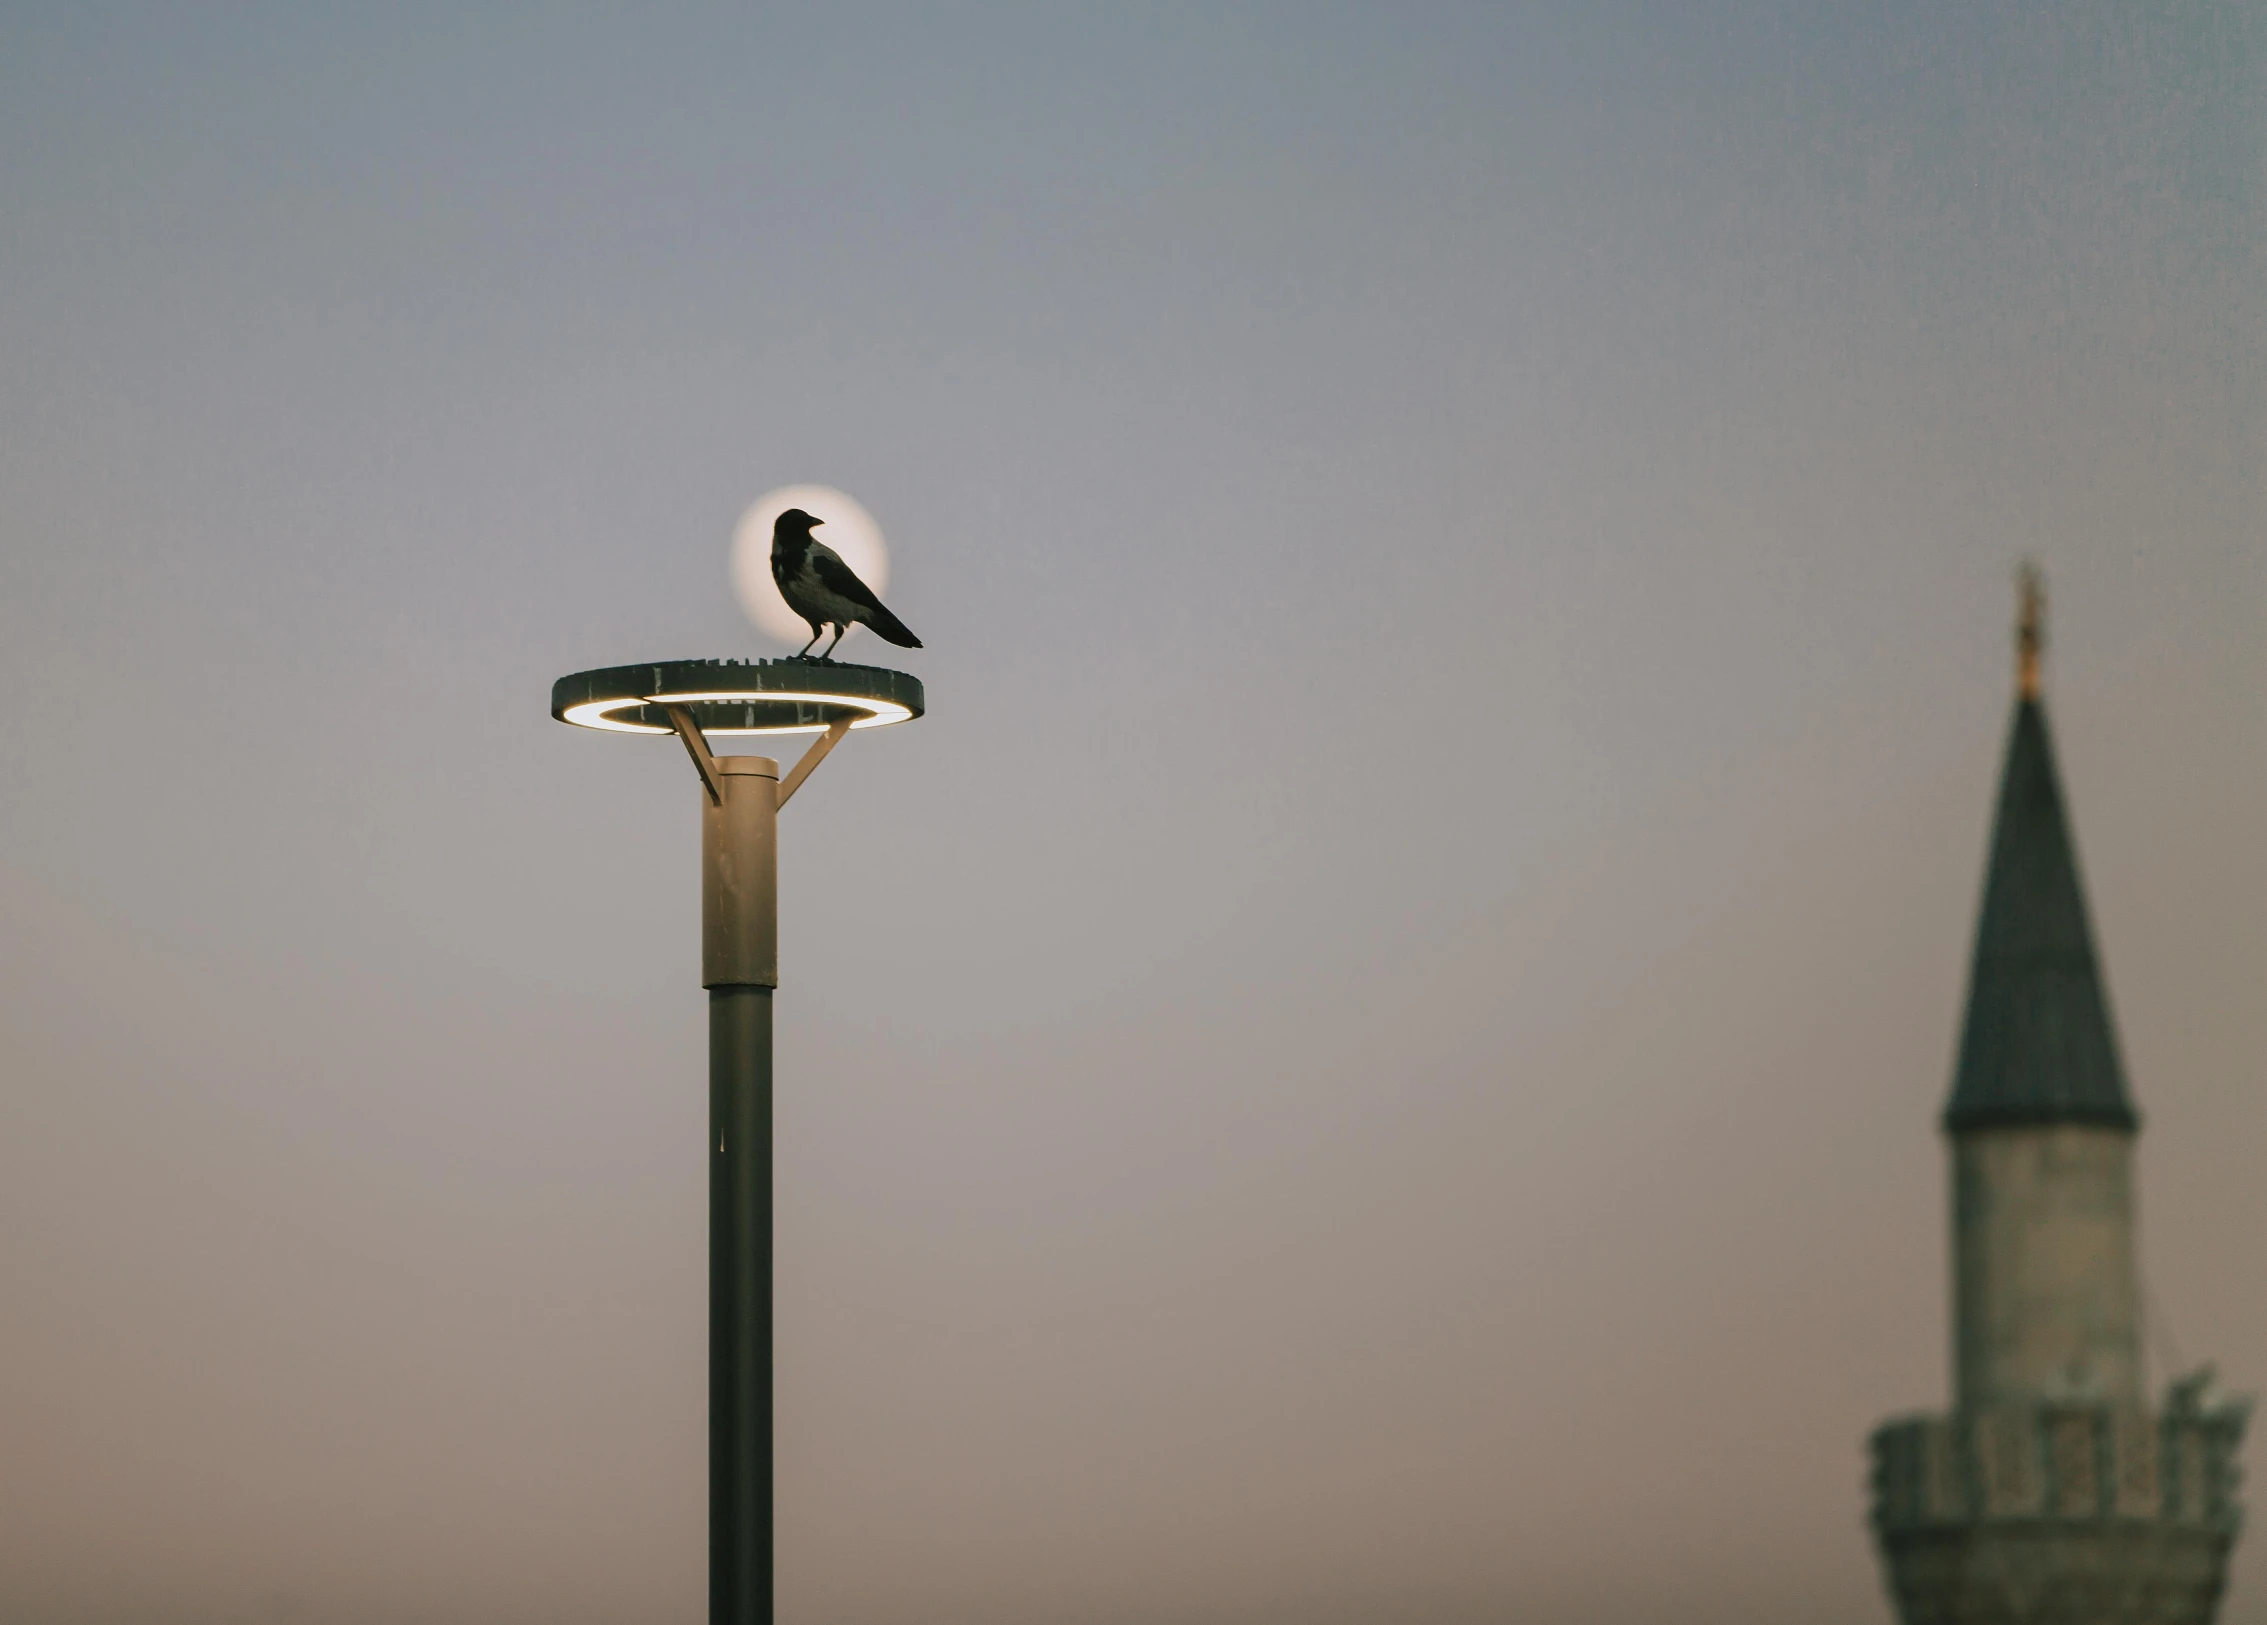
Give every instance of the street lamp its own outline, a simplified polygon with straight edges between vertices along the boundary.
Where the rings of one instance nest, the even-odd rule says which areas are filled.
[[[552,715],[567,724],[608,731],[679,736],[699,773],[705,796],[702,827],[703,985],[709,992],[710,1098],[709,1618],[712,1625],[768,1625],[773,1618],[771,1075],[773,990],[777,984],[776,814],[846,733],[910,720],[924,713],[924,687],[910,674],[861,665],[784,660],[666,662],[593,670],[562,678],[552,687]],[[818,734],[785,779],[770,757],[712,755],[711,737]]]

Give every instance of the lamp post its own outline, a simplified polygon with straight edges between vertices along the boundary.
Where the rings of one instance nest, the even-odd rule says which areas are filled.
[[[773,1619],[772,1238],[771,1127],[772,993],[777,984],[776,833],[778,811],[847,732],[912,720],[925,710],[922,684],[907,674],[873,667],[785,659],[768,662],[680,661],[594,670],[559,679],[552,691],[552,715],[565,723],[606,731],[679,736],[702,783],[702,981],[709,994],[710,1098],[709,1625],[769,1625]],[[785,778],[770,757],[713,755],[712,737],[818,734]]]

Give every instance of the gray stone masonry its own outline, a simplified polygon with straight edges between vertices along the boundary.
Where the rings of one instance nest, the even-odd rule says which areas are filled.
[[[1953,1136],[1952,1163],[1957,1403],[1970,1412],[2035,1401],[2082,1400],[2136,1407],[2141,1401],[2131,1182],[2133,1134],[2123,1129],[2068,1123],[1968,1131]]]
[[[1903,1625],[2210,1625],[2224,1588],[2228,1556],[2240,1525],[2237,1454],[2246,1419],[2243,1407],[2180,1401],[2163,1413],[2103,1404],[2009,1406],[1973,1413],[1901,1419],[1873,1434],[1873,1526]]]

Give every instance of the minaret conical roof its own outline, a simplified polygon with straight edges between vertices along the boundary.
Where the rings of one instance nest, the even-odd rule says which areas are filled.
[[[2087,1123],[2133,1130],[2138,1120],[2128,1098],[2037,678],[2041,633],[2027,592],[2022,679],[2001,782],[1961,1043],[1944,1125],[1950,1131],[2026,1124]]]

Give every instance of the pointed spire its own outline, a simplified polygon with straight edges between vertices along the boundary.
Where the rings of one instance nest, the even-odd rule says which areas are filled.
[[[2138,1123],[2127,1093],[2093,940],[2039,685],[2039,657],[2044,645],[2044,585],[2035,566],[2026,564],[2019,578],[2018,694],[1999,796],[1973,962],[1965,1023],[1945,1126],[1952,1131],[2019,1124],[2090,1123],[2132,1130]]]

